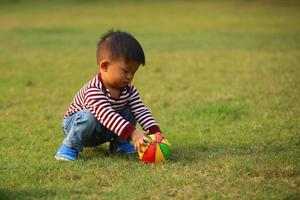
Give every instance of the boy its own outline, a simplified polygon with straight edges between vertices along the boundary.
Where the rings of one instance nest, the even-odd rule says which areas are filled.
[[[54,157],[58,160],[74,161],[78,159],[78,154],[83,147],[96,146],[110,141],[109,149],[113,152],[136,153],[135,149],[140,150],[142,145],[148,145],[149,139],[145,136],[148,134],[161,133],[160,128],[152,116],[149,110],[143,103],[135,87],[131,83],[135,73],[141,64],[145,66],[145,59],[143,50],[139,43],[133,36],[128,33],[119,31],[110,31],[103,35],[101,39],[97,44],[97,63],[100,68],[100,73],[78,91],[70,105],[65,115],[62,126],[65,136],[63,143]],[[135,128],[137,120],[144,131]],[[134,147],[129,141],[132,139]]]

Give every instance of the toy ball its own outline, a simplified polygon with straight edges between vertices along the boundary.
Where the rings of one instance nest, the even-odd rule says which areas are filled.
[[[164,162],[165,160],[169,158],[171,152],[170,148],[171,144],[169,143],[167,139],[166,139],[160,134],[151,134],[147,137],[152,140],[151,141],[149,145],[145,146],[142,146],[142,151],[137,150],[140,158],[144,163],[155,163],[155,164]]]

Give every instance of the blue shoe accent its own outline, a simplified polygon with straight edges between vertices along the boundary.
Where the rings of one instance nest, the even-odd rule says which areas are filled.
[[[127,153],[131,154],[136,153],[136,151],[134,147],[130,142],[126,143],[120,143],[114,142],[110,142],[109,149],[112,153]]]
[[[78,156],[78,151],[75,149],[69,147],[65,145],[62,145],[59,149],[55,156],[55,159],[60,160],[69,161],[73,161],[77,160]]]

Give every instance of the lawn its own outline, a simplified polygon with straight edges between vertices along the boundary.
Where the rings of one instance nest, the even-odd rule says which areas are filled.
[[[300,3],[293,1],[250,0],[198,1],[104,1],[63,0],[41,1],[15,1],[5,0],[0,3],[0,199],[281,199],[300,199],[300,29]],[[134,83],[168,139],[172,144],[172,156],[164,165],[145,165],[136,156],[116,155],[109,154],[108,145],[84,149],[78,161],[72,163],[56,161],[53,157],[64,138],[60,127],[64,113],[77,90],[98,72],[95,56],[96,44],[101,34],[111,28],[118,28],[132,33],[141,43],[146,55],[146,65],[137,72]]]

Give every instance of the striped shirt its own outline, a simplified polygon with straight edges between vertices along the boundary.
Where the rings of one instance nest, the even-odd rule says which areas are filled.
[[[129,105],[134,116],[144,130],[149,130],[150,135],[152,133],[160,132],[160,128],[152,116],[151,112],[149,110],[144,104],[141,99],[136,88],[132,84],[128,84],[127,87],[124,87],[121,92],[120,96],[117,100],[110,96],[109,90],[105,88],[101,78],[101,74],[99,73],[87,84],[80,89],[75,96],[68,109],[65,116],[70,116],[79,111],[83,109],[88,109],[102,125],[109,129],[118,135],[122,137],[127,140],[135,129],[134,125],[124,119],[119,113],[125,106]]]

